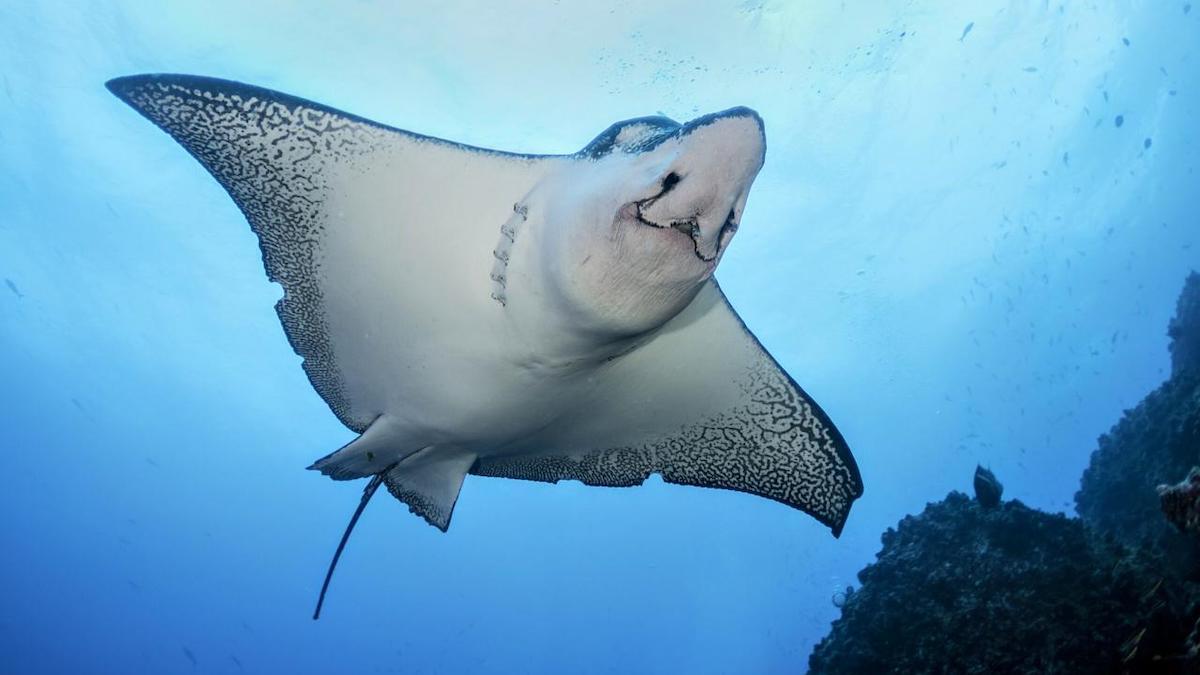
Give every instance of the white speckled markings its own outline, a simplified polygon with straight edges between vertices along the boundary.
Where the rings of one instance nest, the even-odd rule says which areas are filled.
[[[329,342],[318,269],[325,222],[320,208],[328,191],[326,166],[332,163],[349,161],[383,140],[381,131],[289,98],[264,96],[250,88],[215,87],[205,78],[137,76],[110,81],[109,89],[177,140],[216,178],[242,210],[259,240],[267,276],[282,285],[285,294],[275,307],[293,348],[304,358],[304,368],[312,384],[342,422],[355,431],[362,431],[370,421],[352,415]]]
[[[857,467],[842,436],[815,402],[786,375],[742,324],[717,286],[711,282],[691,306],[628,359],[601,374],[602,385],[564,424],[529,443],[533,446],[565,448],[566,452],[548,453],[527,452],[479,459],[472,473],[551,482],[573,479],[592,486],[638,486],[653,472],[669,483],[734,490],[762,496],[806,511],[839,534],[852,504],[863,490]],[[597,447],[596,438],[611,440],[613,446]],[[623,434],[610,427],[613,419],[620,420]],[[704,341],[688,339],[693,332],[704,334]]]

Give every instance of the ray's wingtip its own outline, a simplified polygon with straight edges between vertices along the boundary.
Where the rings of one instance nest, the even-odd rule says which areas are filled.
[[[845,518],[841,522],[833,523],[829,524],[833,537],[836,539],[840,538],[844,528],[845,522]]]
[[[135,74],[111,78],[104,83],[105,88],[118,99],[136,109],[142,111],[141,107],[136,103],[134,98],[137,91],[159,76],[148,74]]]
[[[848,518],[851,504],[848,504],[841,513],[835,514],[831,516],[817,516],[817,520],[829,528],[834,538],[840,538]]]
[[[855,502],[862,496],[863,492],[861,483],[859,483],[855,492],[848,502],[844,506],[839,513],[827,518],[818,518],[822,523],[829,527],[834,538],[840,538],[846,524],[849,518],[850,512]]]
[[[138,83],[143,82],[152,77],[151,75],[143,74],[134,74],[115,77],[108,80],[104,83],[105,88],[120,98],[125,98],[128,92],[135,87]]]
[[[124,76],[107,80],[104,84],[105,88],[112,94],[118,98],[124,100],[124,91],[123,84]]]
[[[127,101],[134,91],[148,84],[155,82],[182,83],[192,79],[203,79],[196,76],[168,73],[140,73],[115,77],[105,81],[104,86],[117,97]]]

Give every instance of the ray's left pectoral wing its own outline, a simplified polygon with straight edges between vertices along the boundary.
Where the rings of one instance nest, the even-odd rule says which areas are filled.
[[[788,376],[746,328],[715,282],[711,280],[685,310],[665,325],[646,344],[607,365],[597,377],[596,384],[579,410],[532,441],[522,452],[480,459],[472,468],[473,474],[555,482],[568,478],[599,486],[639,486],[653,472],[670,483],[735,490],[766,497],[805,511],[840,535],[851,505],[863,490],[858,468],[843,437],[820,407]],[[555,449],[537,453],[535,447]]]

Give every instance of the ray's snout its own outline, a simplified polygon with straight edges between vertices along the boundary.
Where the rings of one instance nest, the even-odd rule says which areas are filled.
[[[753,109],[743,106],[737,106],[732,108],[702,116],[685,124],[682,131],[685,135],[695,129],[723,121],[727,122],[740,123],[747,131],[754,129],[760,138],[765,137],[765,127],[761,116]]]
[[[765,128],[762,118],[752,109],[745,107],[736,107],[703,116],[685,124],[679,133],[687,141],[689,136],[711,147],[713,152],[722,154],[731,164],[742,163],[752,166],[755,173],[762,165],[765,155]]]
[[[716,262],[738,228],[752,182],[762,167],[765,155],[764,123],[757,113],[749,108],[738,107],[698,118],[681,127],[678,133],[678,154],[662,180],[660,193],[642,203],[640,214],[643,222],[674,228],[692,238],[696,256],[707,262]]]

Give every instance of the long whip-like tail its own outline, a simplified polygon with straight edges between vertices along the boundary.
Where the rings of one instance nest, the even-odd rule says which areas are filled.
[[[314,614],[313,620],[319,619],[322,607],[332,576],[349,538],[357,522],[369,501],[382,483],[387,472],[386,470],[373,476],[365,488],[359,504],[351,518],[332,558],[322,586]]]

